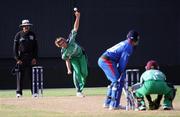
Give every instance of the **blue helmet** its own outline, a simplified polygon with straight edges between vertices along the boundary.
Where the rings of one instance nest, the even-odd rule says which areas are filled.
[[[130,30],[127,35],[127,38],[132,40],[136,42],[140,39],[139,33],[138,32],[134,30]]]

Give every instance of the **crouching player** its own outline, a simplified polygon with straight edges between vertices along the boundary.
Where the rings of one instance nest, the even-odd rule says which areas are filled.
[[[141,76],[139,85],[141,85],[140,87],[136,89],[132,87],[132,88],[134,91],[135,96],[137,100],[136,103],[137,101],[136,109],[141,110],[146,110],[146,106],[145,104],[144,97],[145,95],[149,103],[149,109],[152,110],[158,109],[160,106],[160,102],[162,98],[163,94],[164,95],[163,108],[165,110],[172,110],[173,108],[172,102],[175,96],[176,92],[176,90],[172,84],[171,86],[164,80],[166,80],[166,76],[159,70],[159,66],[157,62],[153,60],[149,60],[151,61],[148,61],[145,68],[146,68],[146,70]],[[158,94],[157,98],[153,101],[152,102],[150,94]]]

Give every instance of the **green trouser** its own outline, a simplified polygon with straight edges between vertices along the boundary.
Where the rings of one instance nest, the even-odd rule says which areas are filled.
[[[155,94],[159,94],[164,95],[164,99],[163,106],[171,107],[172,106],[172,102],[171,98],[173,95],[173,90],[172,92],[171,88],[168,87],[166,82],[162,81],[157,81],[151,80],[153,81],[145,81],[142,86],[141,88],[140,86],[140,88],[136,90],[136,95],[138,98],[142,98],[146,95]]]
[[[86,82],[86,78],[88,75],[87,60],[85,55],[83,55],[79,57],[75,57],[71,59],[71,63],[73,67],[73,81],[76,88],[77,92],[82,92],[82,91],[84,87]]]

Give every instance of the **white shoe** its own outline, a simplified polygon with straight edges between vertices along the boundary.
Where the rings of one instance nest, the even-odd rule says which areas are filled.
[[[133,110],[138,111],[145,111],[146,109],[146,107],[144,106],[139,106],[141,107],[137,107]]]
[[[78,97],[85,97],[83,93],[79,92],[77,92],[76,95]]]
[[[119,110],[120,109],[125,110],[127,108],[125,106],[119,105],[118,107],[114,107],[110,106],[109,109],[110,110]]]
[[[173,110],[173,107],[164,106],[163,109],[164,110]]]
[[[21,98],[23,96],[20,94],[16,94],[16,98]]]
[[[109,105],[104,103],[103,106],[103,108],[109,108]]]
[[[38,96],[38,94],[36,93],[32,95],[33,98],[37,98]]]
[[[109,106],[109,110],[119,110],[120,108],[119,107],[115,107]]]

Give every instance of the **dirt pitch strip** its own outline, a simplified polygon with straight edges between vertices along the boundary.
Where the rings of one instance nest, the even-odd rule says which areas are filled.
[[[166,111],[162,110],[162,106],[159,110],[155,111],[149,111],[141,112],[133,111],[117,110],[111,111],[107,109],[102,108],[103,100],[104,100],[104,96],[87,96],[83,98],[81,98],[74,96],[68,96],[64,97],[45,97],[35,98],[27,97],[23,97],[19,99],[15,98],[2,98],[1,100],[1,104],[6,105],[11,105],[22,108],[28,108],[34,110],[42,111],[55,112],[68,114],[75,115],[83,113],[83,114],[90,115],[104,115],[113,113],[117,113],[121,114],[122,113],[128,113],[128,114],[132,113],[132,115],[135,113],[141,113],[141,115],[147,113],[147,112],[151,114],[152,113],[157,113],[155,114],[162,113],[172,113],[172,115],[180,114],[180,102],[176,102],[174,105],[175,110],[171,111]],[[121,101],[123,105],[125,105],[125,101],[123,97]]]

